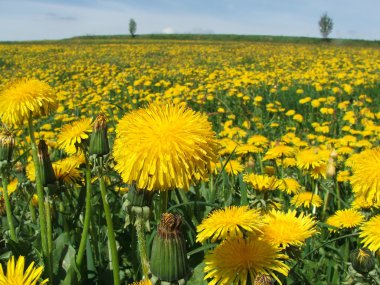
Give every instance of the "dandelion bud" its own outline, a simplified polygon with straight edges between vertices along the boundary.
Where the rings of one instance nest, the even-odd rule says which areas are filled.
[[[90,155],[102,156],[108,154],[110,151],[107,135],[107,130],[106,119],[105,115],[101,113],[102,114],[99,114],[95,120],[92,135],[91,133],[90,145],[89,152],[90,150]]]
[[[175,282],[183,282],[190,272],[187,259],[185,241],[180,230],[181,223],[181,216],[169,213],[164,213],[158,226],[158,230],[153,242],[151,258],[151,271],[153,275],[151,280],[154,284],[158,281]]]
[[[253,284],[256,285],[273,285],[274,283],[272,277],[270,275],[260,274],[258,275],[257,275],[255,279]]]
[[[40,140],[38,146],[38,156],[42,182],[43,186],[45,187],[50,184],[54,184],[56,182],[56,178],[55,174],[48,152],[48,146],[47,146],[45,141],[44,140]]]
[[[338,154],[336,150],[334,149],[333,149],[330,154],[330,157],[334,159],[337,158]]]
[[[38,207],[38,195],[37,194],[33,194],[31,201],[33,206],[36,207]]]
[[[9,163],[11,161],[12,157],[13,150],[15,145],[15,140],[13,135],[11,132],[4,130],[2,131],[0,131],[0,162],[1,162],[5,161]]]
[[[255,161],[253,157],[251,156],[250,156],[247,163],[247,167],[252,168],[253,169],[255,165]]]
[[[353,267],[357,272],[362,274],[366,274],[371,271],[375,268],[375,259],[371,251],[367,248],[359,248],[351,252],[350,257],[351,262]]]
[[[331,155],[328,161],[326,172],[327,177],[331,177],[335,176],[336,172],[335,162],[333,158],[332,159]]]

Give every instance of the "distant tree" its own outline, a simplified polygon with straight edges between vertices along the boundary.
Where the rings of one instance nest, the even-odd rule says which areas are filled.
[[[322,15],[319,21],[319,28],[323,38],[326,39],[327,39],[329,34],[332,32],[334,23],[333,22],[333,21],[326,13]]]
[[[132,37],[135,37],[136,33],[137,26],[136,21],[132,18],[131,20],[130,18],[129,25],[129,31]]]

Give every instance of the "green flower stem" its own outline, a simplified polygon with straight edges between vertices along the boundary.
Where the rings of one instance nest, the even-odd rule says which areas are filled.
[[[163,213],[165,213],[167,211],[169,198],[169,191],[160,191],[160,210],[159,217],[156,218],[159,220],[160,220]]]
[[[103,176],[99,175],[100,188],[103,205],[105,215],[106,219],[108,236],[111,253],[111,261],[113,273],[114,281],[114,285],[120,285],[119,266],[118,255],[116,245],[115,235],[113,227],[112,219],[110,210],[108,202],[106,198],[106,188]]]
[[[144,226],[145,222],[144,223],[143,213],[140,213],[137,218],[136,221],[135,225],[137,234],[138,242],[138,247],[140,255],[142,268],[144,277],[144,279],[149,280],[149,274],[150,268],[146,250],[146,243],[144,230]]]
[[[322,217],[325,218],[328,204],[329,200],[330,191],[327,191],[327,193],[325,193],[323,208],[322,213]]]
[[[337,198],[337,209],[340,210],[341,208],[341,199],[340,194],[339,183],[336,178],[335,181],[336,194]]]
[[[10,236],[12,240],[17,241],[17,238],[15,233],[15,229],[12,216],[12,212],[9,198],[7,186],[8,184],[8,178],[5,176],[7,175],[2,174],[2,178],[3,194],[6,208],[6,212],[8,224],[10,232]]]
[[[91,169],[86,157],[86,167],[85,171],[86,187],[86,192],[85,213],[84,222],[81,239],[80,244],[78,251],[77,258],[76,256],[76,261],[78,268],[81,268],[83,260],[85,255],[84,254],[86,250],[87,241],[91,218],[91,189]]]
[[[48,269],[49,280],[53,280],[53,275],[51,271],[50,261],[50,257],[48,253],[47,234],[46,218],[45,214],[44,203],[44,194],[38,158],[37,151],[37,147],[36,140],[34,134],[34,130],[33,126],[32,117],[30,116],[28,120],[28,125],[31,142],[32,154],[35,170],[35,176],[38,199],[39,216],[40,228],[41,239],[42,251],[46,261],[46,266]],[[51,281],[48,283],[51,284]]]
[[[53,237],[52,239],[53,234],[52,225],[50,205],[49,198],[50,197],[46,196],[45,205],[46,220],[47,226],[47,237],[48,255],[48,259],[52,260],[53,244]],[[49,262],[50,266],[50,269],[49,269],[52,273],[52,264],[53,263]],[[51,281],[53,280],[51,279],[50,279]]]

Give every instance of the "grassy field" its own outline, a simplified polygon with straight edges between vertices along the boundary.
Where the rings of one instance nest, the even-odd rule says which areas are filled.
[[[285,284],[379,284],[379,260],[380,152],[378,147],[380,138],[380,42],[333,39],[326,41],[316,38],[225,35],[140,35],[135,38],[121,36],[86,36],[54,41],[0,42],[0,119],[4,126],[0,136],[1,174],[3,186],[0,197],[1,222],[0,261],[4,269],[10,256],[25,256],[28,264],[33,261],[44,267],[41,279],[50,278],[49,284],[127,284],[144,279],[171,281],[186,280],[187,284],[249,284],[270,281]],[[15,142],[12,160],[6,154],[10,133]],[[168,240],[174,237],[183,244],[166,250]],[[162,216],[165,211],[182,216],[182,227],[164,228],[180,224],[178,216]],[[107,124],[108,134],[100,133]]]

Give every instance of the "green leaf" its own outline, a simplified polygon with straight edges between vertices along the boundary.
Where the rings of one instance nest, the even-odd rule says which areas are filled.
[[[203,271],[204,267],[204,263],[202,262],[196,267],[195,268],[191,277],[186,284],[189,285],[206,285],[208,284],[206,280],[204,280],[204,273]]]

